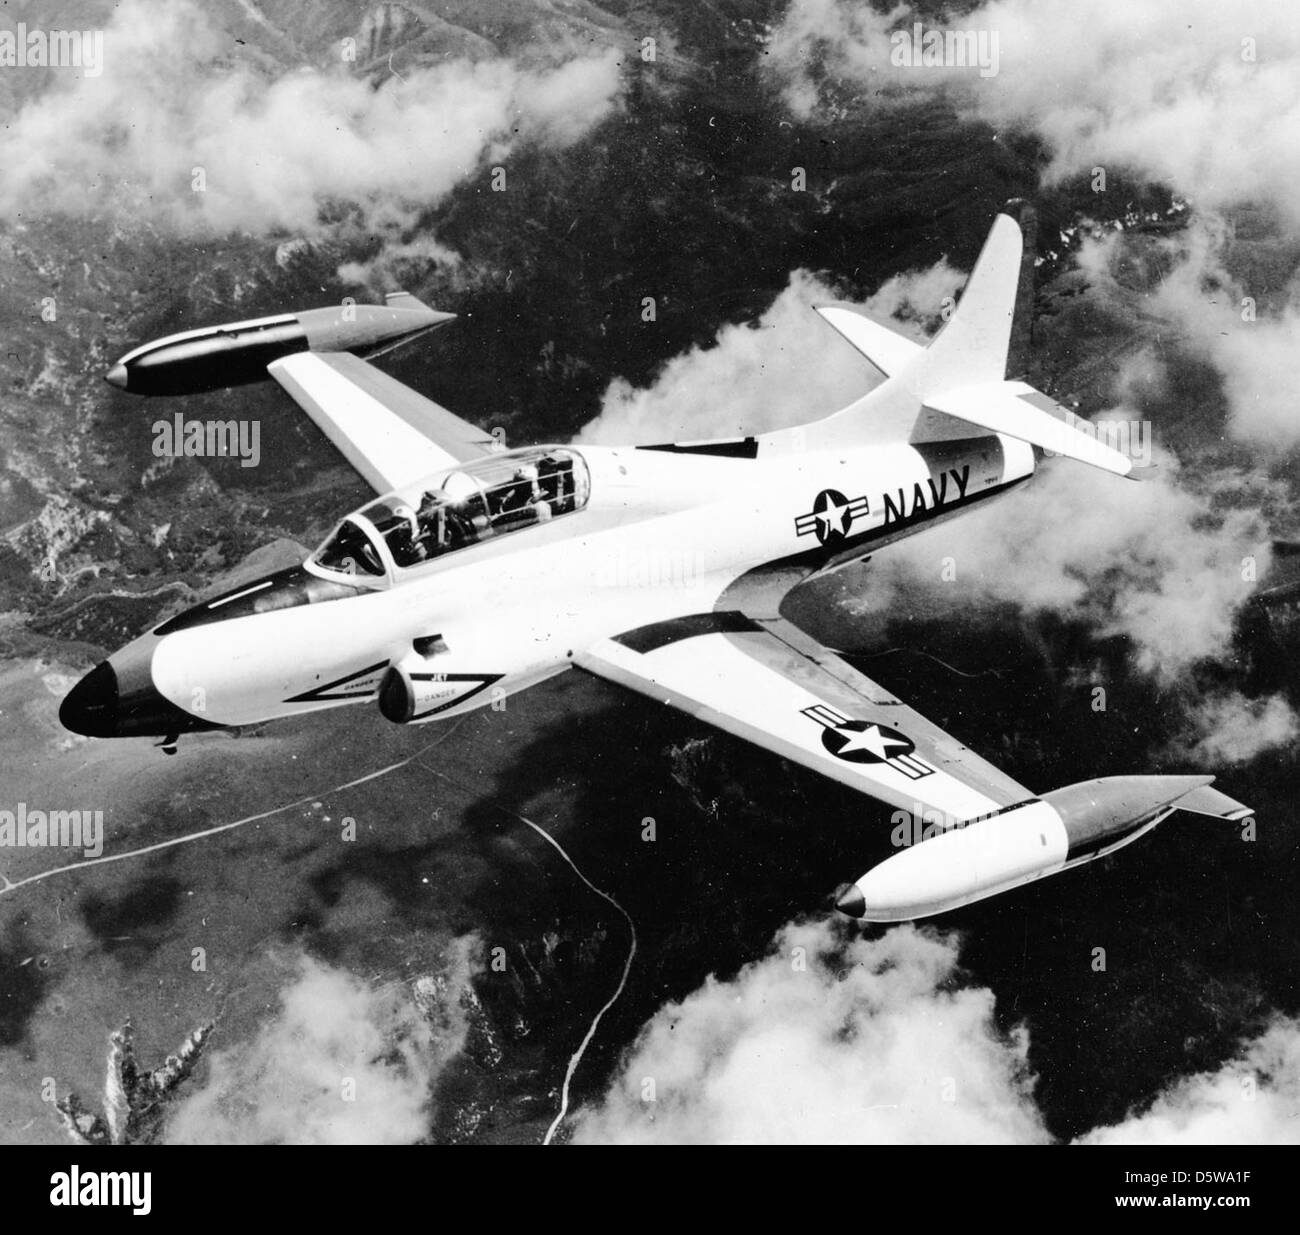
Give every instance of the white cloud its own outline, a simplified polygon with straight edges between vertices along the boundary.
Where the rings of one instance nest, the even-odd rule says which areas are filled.
[[[170,1117],[166,1137],[174,1144],[307,1144],[412,1143],[428,1133],[432,1087],[444,1066],[463,1046],[467,1025],[459,998],[472,974],[473,941],[460,939],[450,950],[449,970],[435,1000],[422,986],[414,996],[398,982],[375,988],[350,973],[304,956],[297,959],[293,976],[281,993],[280,1011],[249,1040],[212,1053],[206,1085],[180,1101]]]
[[[520,141],[539,140],[563,147],[609,115],[621,93],[617,48],[528,69],[510,60],[458,60],[385,78],[376,88],[341,63],[336,69],[303,68],[273,77],[248,62],[226,58],[228,42],[200,8],[183,1],[159,7],[138,1],[121,6],[105,31],[105,72],[97,78],[60,77],[0,131],[0,205],[7,211],[57,210],[81,216],[114,212],[197,234],[285,229],[317,233],[321,206],[331,200],[358,204],[369,229],[384,232],[400,227],[466,177],[503,158]],[[196,168],[202,168],[205,192],[192,191]]]
[[[792,0],[780,24],[773,30],[768,42],[766,66],[782,80],[785,100],[790,109],[804,119],[816,113],[819,103],[818,78],[822,73],[831,80],[844,79],[863,86],[894,82],[899,71],[889,65],[889,34],[907,19],[907,10],[902,4],[887,15],[866,4],[843,3],[839,0]],[[905,85],[905,77],[895,83]]]
[[[428,233],[415,235],[411,240],[395,240],[387,243],[375,257],[365,262],[347,262],[340,265],[337,273],[342,282],[367,286],[377,300],[388,288],[407,286],[405,271],[412,265],[418,272],[437,266],[443,279],[464,275],[467,265],[460,254],[444,245]]]
[[[1278,1017],[1261,1036],[1243,1045],[1237,1058],[1223,1065],[1218,1071],[1186,1078],[1169,1087],[1144,1113],[1134,1114],[1118,1125],[1095,1129],[1080,1140],[1084,1144],[1162,1144],[1185,1145],[1212,1144],[1296,1144],[1300,1139],[1300,1021]]]
[[[993,600],[1014,603],[1026,612],[1053,611],[1088,622],[1100,636],[1123,635],[1132,641],[1138,669],[1173,679],[1198,658],[1219,656],[1229,643],[1235,611],[1251,596],[1254,584],[1243,579],[1243,558],[1253,554],[1263,570],[1269,553],[1265,529],[1255,510],[1214,510],[1213,495],[1180,482],[1176,461],[1157,451],[1158,473],[1141,483],[1116,477],[1068,460],[1050,461],[1029,488],[899,544],[876,558],[872,593],[863,600],[864,607],[888,606],[893,588],[945,588],[954,605]],[[954,559],[956,579],[941,583],[941,571],[946,558]]]
[[[1192,718],[1198,737],[1193,746],[1193,755],[1212,764],[1239,764],[1249,762],[1266,750],[1295,744],[1300,734],[1300,720],[1284,697],[1280,695],[1251,700],[1237,691],[1220,696],[1212,696],[1201,700]]]
[[[1093,165],[1132,165],[1170,184],[1209,208],[1267,199],[1286,206],[1300,220],[1300,31],[1288,0],[1264,0],[1226,7],[1211,0],[1161,0],[1132,6],[1092,0],[997,0],[962,21],[999,31],[1002,48],[1001,74],[974,91],[975,110],[995,123],[1029,124],[1045,138],[1054,157],[1048,178],[1090,170]],[[1254,61],[1244,59],[1245,39],[1254,40]]]
[[[577,1143],[1040,1143],[1052,1140],[1033,1096],[1034,1080],[1027,1066],[1029,1035],[1022,1027],[1006,1036],[995,1025],[993,992],[961,981],[955,937],[906,925],[872,939],[825,919],[788,925],[776,936],[771,953],[725,982],[712,978],[681,1002],[664,1005],[642,1029],[601,1100],[577,1115],[574,1138]],[[1280,1018],[1219,1071],[1174,1081],[1145,1112],[1082,1137],[1082,1143],[1294,1143],[1300,1133],[1300,1022]]]
[[[1248,271],[1259,271],[1261,257],[1282,267],[1294,264],[1293,243],[1287,236],[1263,237],[1241,244],[1226,219],[1211,213],[1199,213],[1181,230],[1168,238],[1132,237],[1118,231],[1082,243],[1076,262],[1087,278],[1089,299],[1132,330],[1158,340],[1163,356],[1158,359],[1149,346],[1126,358],[1116,383],[1117,392],[1140,405],[1163,401],[1169,368],[1193,360],[1208,362],[1220,376],[1228,413],[1226,427],[1232,437],[1248,443],[1266,460],[1300,443],[1300,423],[1291,389],[1295,345],[1300,336],[1300,275],[1279,284],[1271,275],[1258,289],[1231,272],[1235,261]],[[1199,401],[1216,408],[1211,390],[1202,400],[1168,410],[1197,417]],[[1136,267],[1161,269],[1162,275],[1148,280],[1134,273]]]
[[[1150,0],[1141,4],[1118,4],[1110,0],[997,0],[944,23],[926,23],[928,28],[982,31],[998,35],[998,75],[983,78],[976,69],[896,67],[889,63],[891,31],[910,28],[914,17],[903,4],[885,17],[855,0],[795,0],[772,36],[768,63],[784,83],[788,105],[804,117],[818,111],[821,78],[871,93],[873,107],[882,104],[874,91],[952,90],[965,107],[994,124],[1027,127],[1043,137],[1051,154],[1048,181],[1096,167],[1134,167],[1181,190],[1208,208],[1269,199],[1300,220],[1300,32],[1290,0],[1261,0],[1227,7],[1216,0]]]
[[[802,268],[791,273],[788,285],[755,324],[723,326],[711,347],[695,348],[668,361],[649,388],[636,388],[619,378],[606,389],[599,416],[584,428],[576,440],[592,444],[647,443],[757,433],[801,423],[832,413],[881,381],[875,370],[813,311],[812,305],[841,299],[837,290]],[[920,323],[937,319],[943,300],[961,286],[966,276],[942,261],[927,270],[891,277],[863,307],[880,318],[894,316],[897,329],[923,339]]]
[[[1208,360],[1222,376],[1232,434],[1260,448],[1285,448],[1300,443],[1300,422],[1292,392],[1296,343],[1300,336],[1300,287],[1293,283],[1276,309],[1260,302],[1226,268],[1233,242],[1230,229],[1219,219],[1202,215],[1187,231],[1169,243],[1174,265],[1151,296],[1150,309],[1180,328],[1182,337],[1169,340]]]
[[[870,940],[833,921],[790,924],[778,935],[771,955],[747,966],[731,982],[712,979],[680,1003],[665,1005],[644,1028],[601,1104],[580,1114],[574,1136],[578,1142],[725,1143],[746,1142],[809,1143],[1019,1143],[1049,1140],[1033,1103],[1024,1034],[1002,1035],[994,1025],[992,992],[960,983],[953,938],[905,926]]]

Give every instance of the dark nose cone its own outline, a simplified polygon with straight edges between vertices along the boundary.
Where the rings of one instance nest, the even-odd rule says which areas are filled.
[[[92,737],[110,737],[116,735],[119,710],[119,692],[117,676],[112,666],[106,661],[96,666],[68,693],[60,707],[59,718],[63,726],[71,732]]]
[[[96,666],[67,695],[60,708],[60,721],[69,731],[91,737],[165,736],[220,727],[197,715],[186,712],[159,693],[153,682],[151,668],[153,639],[145,637],[119,650],[111,659]]]
[[[836,889],[835,898],[835,908],[840,912],[851,918],[860,919],[866,914],[866,902],[863,894],[856,884],[844,884]]]

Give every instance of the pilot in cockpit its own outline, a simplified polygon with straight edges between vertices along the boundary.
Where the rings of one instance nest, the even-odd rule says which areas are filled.
[[[574,490],[574,481],[572,460],[559,458],[548,453],[539,460],[537,468],[539,475],[539,488],[543,499],[547,501],[553,513],[562,514],[573,508]]]
[[[417,541],[423,559],[428,559],[446,550],[448,537],[444,505],[433,492],[427,491],[423,494],[417,514],[419,533]]]
[[[396,563],[399,567],[406,567],[423,560],[425,553],[420,538],[420,526],[415,512],[410,506],[403,503],[396,506],[393,511],[394,524],[385,536]]]
[[[508,520],[524,517],[540,496],[538,485],[538,471],[535,465],[524,462],[516,469],[511,480],[502,486],[495,497],[498,515]]]

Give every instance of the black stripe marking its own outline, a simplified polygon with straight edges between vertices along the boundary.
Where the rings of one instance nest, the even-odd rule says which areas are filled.
[[[988,821],[1043,801],[1040,797],[1032,797],[1005,805],[981,815],[973,816],[968,819],[956,821],[952,826],[935,832],[934,836],[943,835],[950,831],[959,830],[969,827],[977,823]],[[963,780],[957,771],[949,772],[955,779]],[[904,812],[915,817],[915,812]]]
[[[962,822],[960,826],[965,827],[974,823],[992,819],[1043,801],[1040,797],[1035,796],[1005,805],[997,809]]]
[[[755,437],[748,437],[741,439],[731,439],[713,442],[693,443],[670,443],[638,446],[637,449],[671,453],[692,454],[735,458],[756,459],[758,454],[758,443]]]
[[[638,653],[646,654],[686,639],[712,634],[747,633],[759,632],[764,628],[739,611],[727,610],[690,615],[644,626],[615,637],[614,641]]]
[[[410,719],[416,720],[439,714],[461,704],[479,694],[500,680],[504,675],[496,674],[441,673],[411,673],[411,681],[435,682],[473,682],[478,683],[473,688],[460,694],[449,700],[423,712],[416,712]]]
[[[186,610],[157,627],[153,633],[160,636],[202,625],[303,605],[362,595],[366,589],[337,581],[323,579],[306,571],[302,566],[295,566],[275,573],[265,579],[247,583]]]
[[[339,692],[337,688],[363,678],[386,668],[389,663],[386,659],[307,691],[289,698],[284,702],[309,702],[327,700],[349,700],[365,697],[361,692]]]

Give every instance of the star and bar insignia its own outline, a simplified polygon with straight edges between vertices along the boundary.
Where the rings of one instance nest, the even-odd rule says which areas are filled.
[[[915,745],[907,736],[899,731],[877,723],[852,719],[823,703],[800,710],[802,714],[823,726],[822,744],[829,753],[845,761],[864,764],[883,763],[910,779],[917,780],[932,773],[934,769],[914,755]]]
[[[811,512],[795,517],[795,529],[797,537],[814,533],[822,545],[837,543],[846,538],[854,519],[865,515],[870,507],[866,495],[850,499],[835,489],[827,489],[817,493]]]

